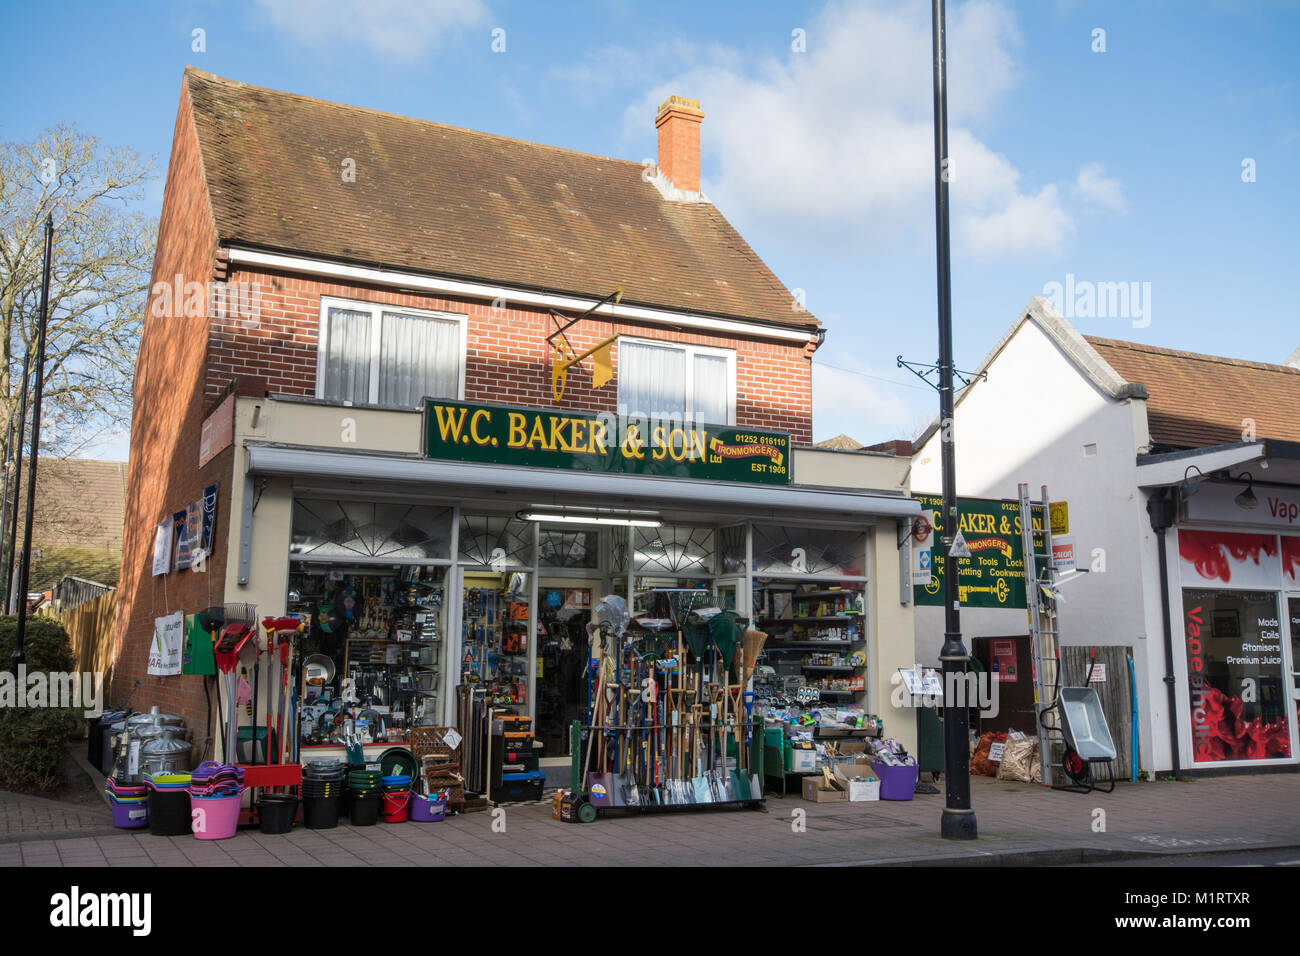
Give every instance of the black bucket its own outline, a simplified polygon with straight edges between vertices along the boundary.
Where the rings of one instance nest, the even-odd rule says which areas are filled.
[[[293,827],[298,805],[298,797],[287,794],[263,794],[258,801],[259,824],[261,832],[265,834],[282,834],[290,832]]]
[[[303,822],[306,827],[312,829],[328,829],[337,827],[339,819],[339,804],[336,798],[308,797],[303,798]]]
[[[381,806],[381,794],[374,790],[367,796],[352,796],[350,818],[353,826],[367,826],[374,825],[378,822]]]
[[[190,793],[183,789],[168,789],[158,790],[151,787],[149,791],[149,830],[152,835],[161,836],[178,836],[190,834],[192,829]]]

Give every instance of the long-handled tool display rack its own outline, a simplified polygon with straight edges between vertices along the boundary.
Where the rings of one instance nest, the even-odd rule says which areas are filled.
[[[644,811],[763,806],[762,731],[752,712],[753,694],[746,691],[765,634],[747,630],[747,621],[732,612],[704,606],[712,597],[706,590],[663,589],[670,620],[643,620],[629,630],[626,608],[619,597],[606,597],[596,609],[596,620],[588,627],[595,662],[594,691],[584,746],[581,741],[581,726],[575,721],[569,812],[575,819],[589,823],[602,811],[616,809]]]

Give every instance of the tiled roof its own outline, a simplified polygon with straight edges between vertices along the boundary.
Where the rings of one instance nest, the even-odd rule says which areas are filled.
[[[126,464],[122,462],[42,457],[38,463],[33,547],[64,547],[120,551],[123,537],[126,491]],[[18,521],[23,522],[25,513],[25,485],[18,511]],[[27,479],[29,463],[24,460],[23,479]]]
[[[1115,371],[1130,383],[1141,383],[1148,387],[1147,414],[1152,443],[1177,448],[1189,448],[1243,441],[1246,419],[1254,421],[1256,438],[1300,441],[1300,369],[1285,365],[1275,365],[1167,349],[1142,344],[1092,337],[1085,338]]]
[[[832,438],[819,441],[814,443],[814,447],[819,448],[835,450],[859,450],[863,448],[863,445],[847,435],[842,433]]]
[[[222,241],[530,289],[602,297],[622,285],[625,303],[813,328],[820,323],[809,313],[792,309],[792,296],[711,202],[666,201],[637,162],[602,157],[247,85],[188,68],[183,79],[191,101],[215,221]],[[345,182],[343,173],[349,159],[355,166],[355,182]]]

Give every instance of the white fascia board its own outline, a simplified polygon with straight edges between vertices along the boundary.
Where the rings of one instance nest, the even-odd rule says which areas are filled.
[[[231,263],[354,281],[361,283],[412,289],[453,296],[489,300],[502,299],[511,302],[583,313],[595,306],[598,300],[551,294],[384,269],[373,268],[231,246],[228,251]],[[810,330],[787,329],[766,325],[606,302],[596,310],[596,314],[714,332],[725,332],[803,343],[811,342],[817,333]]]
[[[313,479],[326,475],[336,479],[413,483],[426,492],[433,483],[457,487],[508,488],[523,498],[533,494],[574,495],[592,498],[611,496],[715,508],[721,513],[736,514],[777,510],[841,517],[912,517],[920,513],[920,503],[909,497],[775,485],[739,485],[735,483],[624,475],[612,476],[599,473],[497,465],[450,462],[406,456],[401,458],[324,449],[247,443],[245,447],[247,454],[247,473]]]
[[[1266,455],[1265,442],[1255,442],[1205,450],[1183,455],[1171,455],[1160,460],[1137,465],[1138,486],[1144,488],[1176,485],[1182,482],[1189,467],[1193,466],[1205,475],[1252,462]],[[1193,473],[1189,479],[1197,480],[1201,477]]]

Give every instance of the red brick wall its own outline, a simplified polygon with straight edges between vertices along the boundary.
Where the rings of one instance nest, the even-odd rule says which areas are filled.
[[[152,677],[145,672],[154,618],[178,611],[193,612],[224,601],[224,548],[228,535],[233,452],[228,450],[202,468],[197,467],[200,425],[208,407],[202,388],[207,315],[186,317],[182,307],[160,316],[159,283],[171,286],[179,274],[182,282],[206,283],[211,276],[216,242],[187,96],[183,88],[177,118],[160,223],[149,308],[143,328],[136,371],[117,629],[118,648],[109,700],[120,703],[133,693],[129,702],[137,711],[158,703],[166,712],[182,714],[201,746],[207,717],[201,677]],[[180,571],[156,577],[150,573],[156,524],[200,497],[204,486],[219,482],[216,541],[219,551],[204,573]]]
[[[210,336],[210,357],[205,394],[212,401],[238,376],[265,376],[271,393],[315,396],[321,295],[428,310],[468,314],[467,401],[545,407],[556,405],[552,399],[549,356],[543,340],[554,326],[545,311],[511,302],[495,311],[489,302],[453,299],[386,289],[333,284],[315,278],[231,268],[228,282],[258,286],[260,309],[256,326],[237,315],[213,321]],[[585,320],[566,334],[577,353],[616,333],[736,350],[737,424],[791,433],[794,443],[811,443],[811,361],[802,344],[672,331],[657,326],[602,320]],[[561,406],[591,412],[617,409],[617,377],[601,389],[591,388],[589,359],[570,373]],[[619,350],[615,347],[615,376]]]

